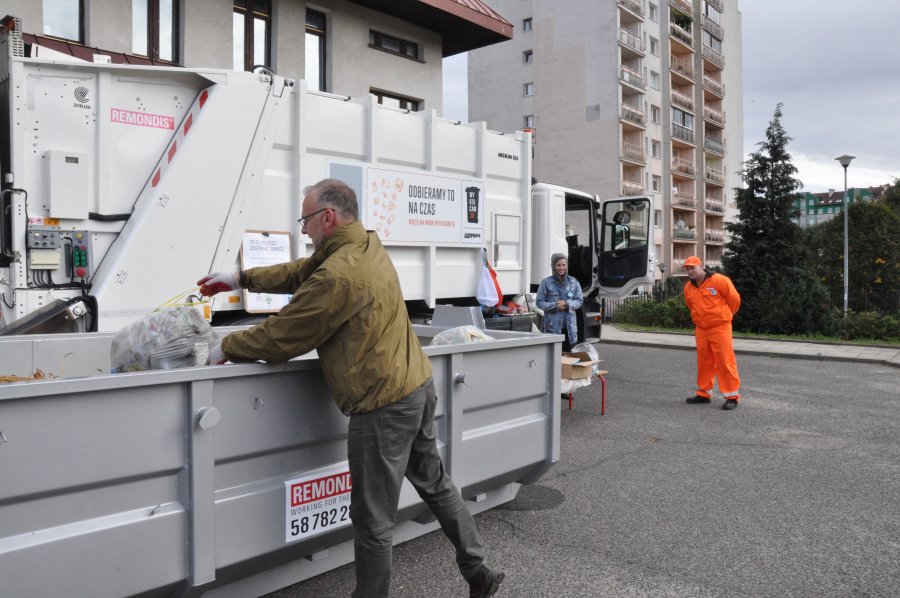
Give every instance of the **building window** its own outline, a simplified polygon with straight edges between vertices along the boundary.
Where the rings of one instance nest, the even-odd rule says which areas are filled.
[[[658,6],[653,3],[648,3],[648,13],[650,20],[657,23],[659,18],[658,13]]]
[[[369,34],[370,42],[370,47],[382,50],[408,58],[416,60],[421,60],[419,44],[375,31],[370,30]]]
[[[677,108],[672,108],[672,113],[673,123],[681,126],[692,131],[694,128],[694,116]]]
[[[310,90],[325,91],[325,82],[326,68],[325,64],[326,22],[325,14],[312,10],[306,10],[305,46],[305,73],[304,77]]]
[[[651,104],[650,109],[651,122],[658,124],[661,122],[661,114],[660,107]]]
[[[650,73],[650,84],[651,88],[658,90],[660,89],[660,74],[656,72],[651,70]]]
[[[524,20],[523,18],[523,23],[522,28],[524,32],[531,31],[532,29],[532,18],[525,18]]]
[[[652,158],[660,158],[660,151],[661,145],[659,141],[655,140],[651,140],[650,146],[651,154]]]
[[[84,11],[83,0],[43,0],[43,33],[50,36],[74,41],[84,43]]]
[[[271,67],[271,2],[267,0],[234,0],[233,9],[233,69],[239,71],[243,70],[250,71],[256,66],[262,66]]]
[[[420,111],[423,101],[402,96],[373,89],[370,89],[370,94],[376,98],[379,104],[411,111]]]
[[[703,2],[703,14],[708,18],[714,23],[718,25],[721,24],[721,14],[718,9],[713,6],[707,2]]]
[[[524,128],[531,129],[535,128],[534,127],[534,115],[526,115],[524,118]]]
[[[659,228],[662,226],[662,210],[654,210],[654,227]],[[658,192],[658,189],[654,189],[655,192]],[[657,176],[653,178],[658,178]]]
[[[659,40],[651,36],[649,38],[649,48],[652,55],[659,56]]]
[[[722,53],[722,43],[720,39],[714,36],[709,32],[704,30],[702,36],[704,45],[709,47],[716,52],[720,54]]]
[[[523,62],[527,64],[531,64],[533,61],[533,51],[531,50],[527,50],[523,52]]]
[[[530,83],[525,83],[523,87],[524,92],[524,96],[533,96],[534,94],[534,83],[532,82],[528,82]]]
[[[132,50],[135,54],[145,56],[155,60],[160,60],[174,63],[178,61],[179,29],[179,12],[180,8],[178,0],[132,0],[133,42]]]

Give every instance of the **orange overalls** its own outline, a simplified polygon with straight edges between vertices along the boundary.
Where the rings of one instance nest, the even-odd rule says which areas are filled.
[[[722,274],[712,273],[699,283],[688,281],[684,288],[685,301],[695,325],[695,336],[697,351],[697,396],[710,398],[713,387],[714,378],[718,379],[719,388],[726,399],[739,399],[740,382],[732,339],[732,318],[739,308],[741,301],[740,296],[730,279]]]

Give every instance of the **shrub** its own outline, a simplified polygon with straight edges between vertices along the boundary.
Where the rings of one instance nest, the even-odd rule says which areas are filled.
[[[849,340],[862,339],[885,340],[900,340],[900,318],[890,315],[882,315],[875,311],[861,312],[849,311],[846,319],[841,318],[840,310],[836,310],[833,316],[839,323],[839,335],[843,338]]]
[[[682,298],[678,297],[661,302],[643,299],[634,299],[628,301],[616,311],[616,321],[645,326],[653,326],[669,328],[691,328],[693,325],[691,321],[689,312]]]

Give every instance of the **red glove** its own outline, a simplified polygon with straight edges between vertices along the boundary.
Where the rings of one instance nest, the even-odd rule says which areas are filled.
[[[197,283],[200,287],[199,291],[202,296],[211,296],[223,292],[227,292],[236,290],[240,288],[239,278],[237,273],[233,272],[214,272],[200,279]]]
[[[227,361],[227,357],[222,350],[221,343],[217,343],[216,345],[211,348],[209,352],[208,365],[219,365],[223,364]]]

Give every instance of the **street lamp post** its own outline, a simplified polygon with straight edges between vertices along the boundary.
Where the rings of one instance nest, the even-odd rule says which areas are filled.
[[[851,162],[856,156],[843,155],[835,159],[840,163],[844,170],[844,191],[842,208],[843,214],[843,234],[844,238],[843,257],[843,317],[846,319],[848,311],[848,289],[849,285],[848,270],[848,216],[847,169]]]

